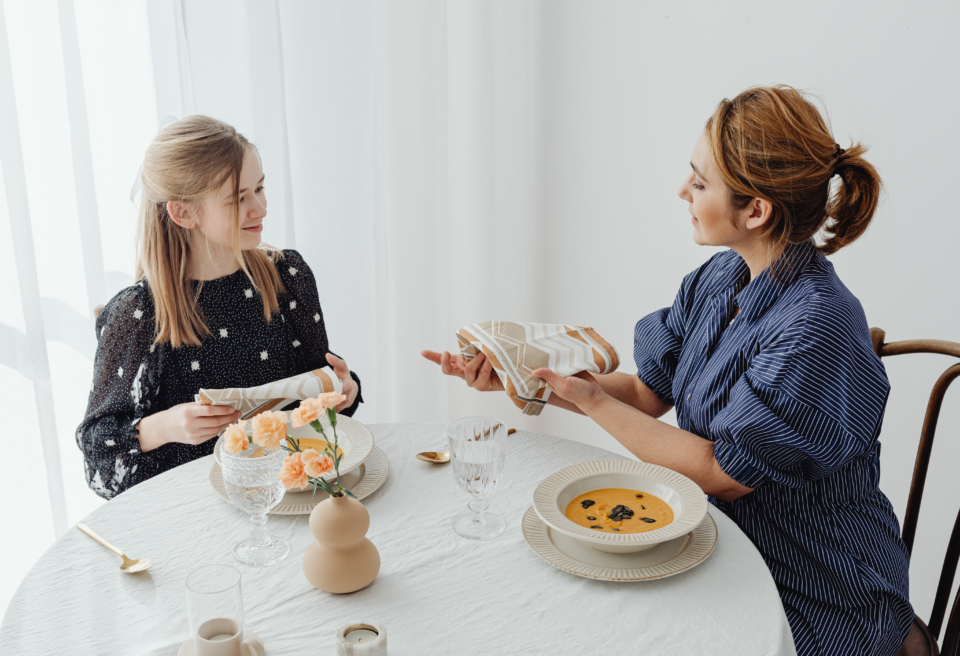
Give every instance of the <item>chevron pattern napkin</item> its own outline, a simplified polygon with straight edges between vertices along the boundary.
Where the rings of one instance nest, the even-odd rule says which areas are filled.
[[[259,412],[281,408],[289,404],[306,398],[317,397],[322,393],[331,392],[342,393],[342,383],[329,366],[318,369],[255,387],[246,388],[202,389],[195,396],[196,402],[202,405],[228,405],[240,411],[246,416],[254,411]]]
[[[539,415],[548,400],[550,392],[545,383],[531,376],[532,371],[544,367],[567,377],[583,371],[600,374],[610,373],[619,367],[619,358],[616,349],[592,328],[559,324],[546,324],[500,321],[493,320],[469,325],[460,329],[457,334],[461,354],[466,361],[472,360],[480,351],[489,359],[513,402],[527,415]]]

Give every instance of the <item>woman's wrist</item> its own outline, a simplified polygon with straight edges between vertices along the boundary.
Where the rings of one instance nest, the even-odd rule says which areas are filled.
[[[577,414],[585,415],[585,412],[576,405],[564,399],[556,394],[551,394],[548,399],[547,404],[567,410]]]
[[[138,431],[137,438],[140,444],[141,452],[145,453],[154,450],[167,442],[162,437],[162,431],[158,429],[158,425],[162,418],[163,411],[144,417],[137,423],[135,427]]]
[[[577,404],[584,414],[593,418],[596,413],[603,411],[604,406],[612,402],[620,402],[602,389],[598,389],[594,394]]]

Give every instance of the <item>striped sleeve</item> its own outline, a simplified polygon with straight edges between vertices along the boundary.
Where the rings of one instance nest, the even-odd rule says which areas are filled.
[[[879,359],[865,349],[852,325],[845,325],[844,316],[828,311],[821,299],[810,299],[805,318],[788,327],[755,357],[750,367],[734,386],[727,405],[712,421],[709,432],[715,442],[714,454],[722,469],[744,486],[755,488],[769,480],[794,488],[801,487],[804,482],[829,476],[852,460],[868,452],[878,436],[889,386]]]
[[[655,311],[638,321],[635,327],[634,357],[637,368],[637,375],[661,400],[670,405],[674,405],[673,392],[673,378],[679,361],[685,333],[687,298],[690,284],[689,277],[684,282],[672,306]]]

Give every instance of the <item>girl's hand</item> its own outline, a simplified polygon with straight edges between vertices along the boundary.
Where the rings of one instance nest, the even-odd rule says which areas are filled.
[[[194,445],[198,445],[215,437],[228,426],[239,419],[242,413],[229,406],[207,405],[200,405],[193,402],[187,402],[143,418],[138,424],[139,433],[138,438],[141,444],[141,450],[147,452],[165,444],[173,442]]]
[[[569,377],[561,375],[548,369],[542,368],[531,372],[532,377],[545,381],[554,393],[564,400],[575,405],[586,414],[591,406],[606,396],[606,394],[593,375],[585,371]]]
[[[347,396],[347,400],[337,406],[336,411],[339,412],[353,405],[358,393],[358,386],[350,374],[350,370],[345,361],[331,353],[326,353],[326,361],[332,366],[337,377],[341,380],[342,388],[341,394]]]
[[[442,374],[459,377],[465,380],[469,386],[480,391],[504,391],[504,387],[491,363],[481,352],[469,362],[465,362],[461,355],[452,356],[449,352],[439,353],[427,350],[421,352],[421,356],[441,366]]]

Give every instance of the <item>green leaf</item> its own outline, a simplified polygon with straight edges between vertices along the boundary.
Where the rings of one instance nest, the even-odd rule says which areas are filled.
[[[350,491],[344,488],[342,488],[342,491],[346,494],[352,498],[356,499],[357,497]]]
[[[333,495],[333,490],[327,482],[322,479],[314,479],[317,486],[318,486],[326,492],[331,495]]]

